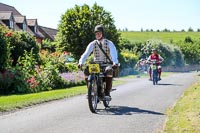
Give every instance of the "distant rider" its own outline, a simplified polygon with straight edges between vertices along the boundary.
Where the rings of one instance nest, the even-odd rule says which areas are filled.
[[[157,61],[158,71],[159,80],[161,80],[161,74],[162,70],[160,64],[165,60],[158,54],[156,49],[152,49],[152,54],[148,57],[147,61],[149,64],[152,60],[156,60]],[[150,79],[148,80],[152,80],[151,69],[151,68],[150,66],[148,71]]]
[[[139,73],[140,72],[144,72],[145,71],[146,61],[146,60],[142,58],[143,59],[141,59],[136,63],[135,68],[138,68]]]

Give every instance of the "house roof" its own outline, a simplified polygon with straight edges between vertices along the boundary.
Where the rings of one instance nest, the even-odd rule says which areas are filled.
[[[33,26],[37,25],[37,19],[27,19],[27,23],[29,26]]]
[[[27,21],[27,25],[30,27],[34,26],[38,26],[37,29],[39,26],[37,24],[37,19],[26,19]],[[45,37],[38,29],[37,32],[35,32],[31,30],[34,34],[35,37],[44,38]]]
[[[0,25],[5,26],[6,26],[6,25],[0,20]]]
[[[12,11],[0,11],[0,20],[9,20],[12,15]]]
[[[46,35],[44,36],[52,41],[55,39],[56,35],[58,30],[56,29],[46,27],[42,26],[39,26],[39,31],[44,35]]]
[[[18,31],[21,31],[23,29],[19,28],[19,27],[15,22],[14,24],[14,29]]]
[[[26,19],[26,17],[21,15],[14,15],[15,22],[18,23],[23,23]]]
[[[17,11],[14,7],[4,4],[0,2],[0,11],[12,11],[13,13],[13,15],[21,15],[19,11]]]

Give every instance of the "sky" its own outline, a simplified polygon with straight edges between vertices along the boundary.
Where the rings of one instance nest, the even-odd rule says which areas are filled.
[[[60,21],[61,17],[68,9],[73,8],[77,5],[81,6],[85,3],[91,7],[96,1],[97,5],[98,5],[103,7],[106,11],[111,13],[111,14],[114,19],[115,23],[114,23],[117,29],[123,29],[127,28],[130,31],[137,31],[149,29],[158,30],[162,30],[166,28],[172,31],[173,30],[179,31],[183,29],[188,30],[190,26],[195,31],[199,28],[200,30],[200,0],[0,0],[0,2],[14,7],[23,15],[29,19],[33,19],[37,18],[39,25],[52,28],[57,28]]]

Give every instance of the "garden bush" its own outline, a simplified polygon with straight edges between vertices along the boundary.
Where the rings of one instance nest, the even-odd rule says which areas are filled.
[[[39,58],[39,47],[35,40],[35,38],[31,35],[26,32],[24,32],[20,31],[20,32],[15,31],[11,33],[13,34],[8,38],[8,41],[10,44],[11,49],[12,47],[11,52],[11,56],[13,61],[13,65],[14,67],[17,63],[18,58],[24,54],[24,51],[30,52],[32,49],[33,55],[34,53],[34,57],[38,62]]]
[[[0,59],[0,72],[4,72],[8,64],[9,60],[9,47],[8,47],[9,45],[6,38],[10,36],[11,34],[8,29],[1,26],[0,27],[0,52],[1,50]]]

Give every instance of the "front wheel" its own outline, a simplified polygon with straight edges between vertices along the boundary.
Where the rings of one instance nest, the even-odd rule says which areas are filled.
[[[103,99],[103,103],[105,108],[108,108],[109,106],[110,100]],[[106,83],[104,81],[103,86],[104,94],[105,96]]]
[[[88,84],[88,102],[90,110],[92,113],[96,113],[97,105],[98,101],[97,88],[97,84],[96,80],[91,80]]]
[[[158,83],[158,72],[156,71],[154,71],[152,75],[153,75],[153,85],[157,85]]]

